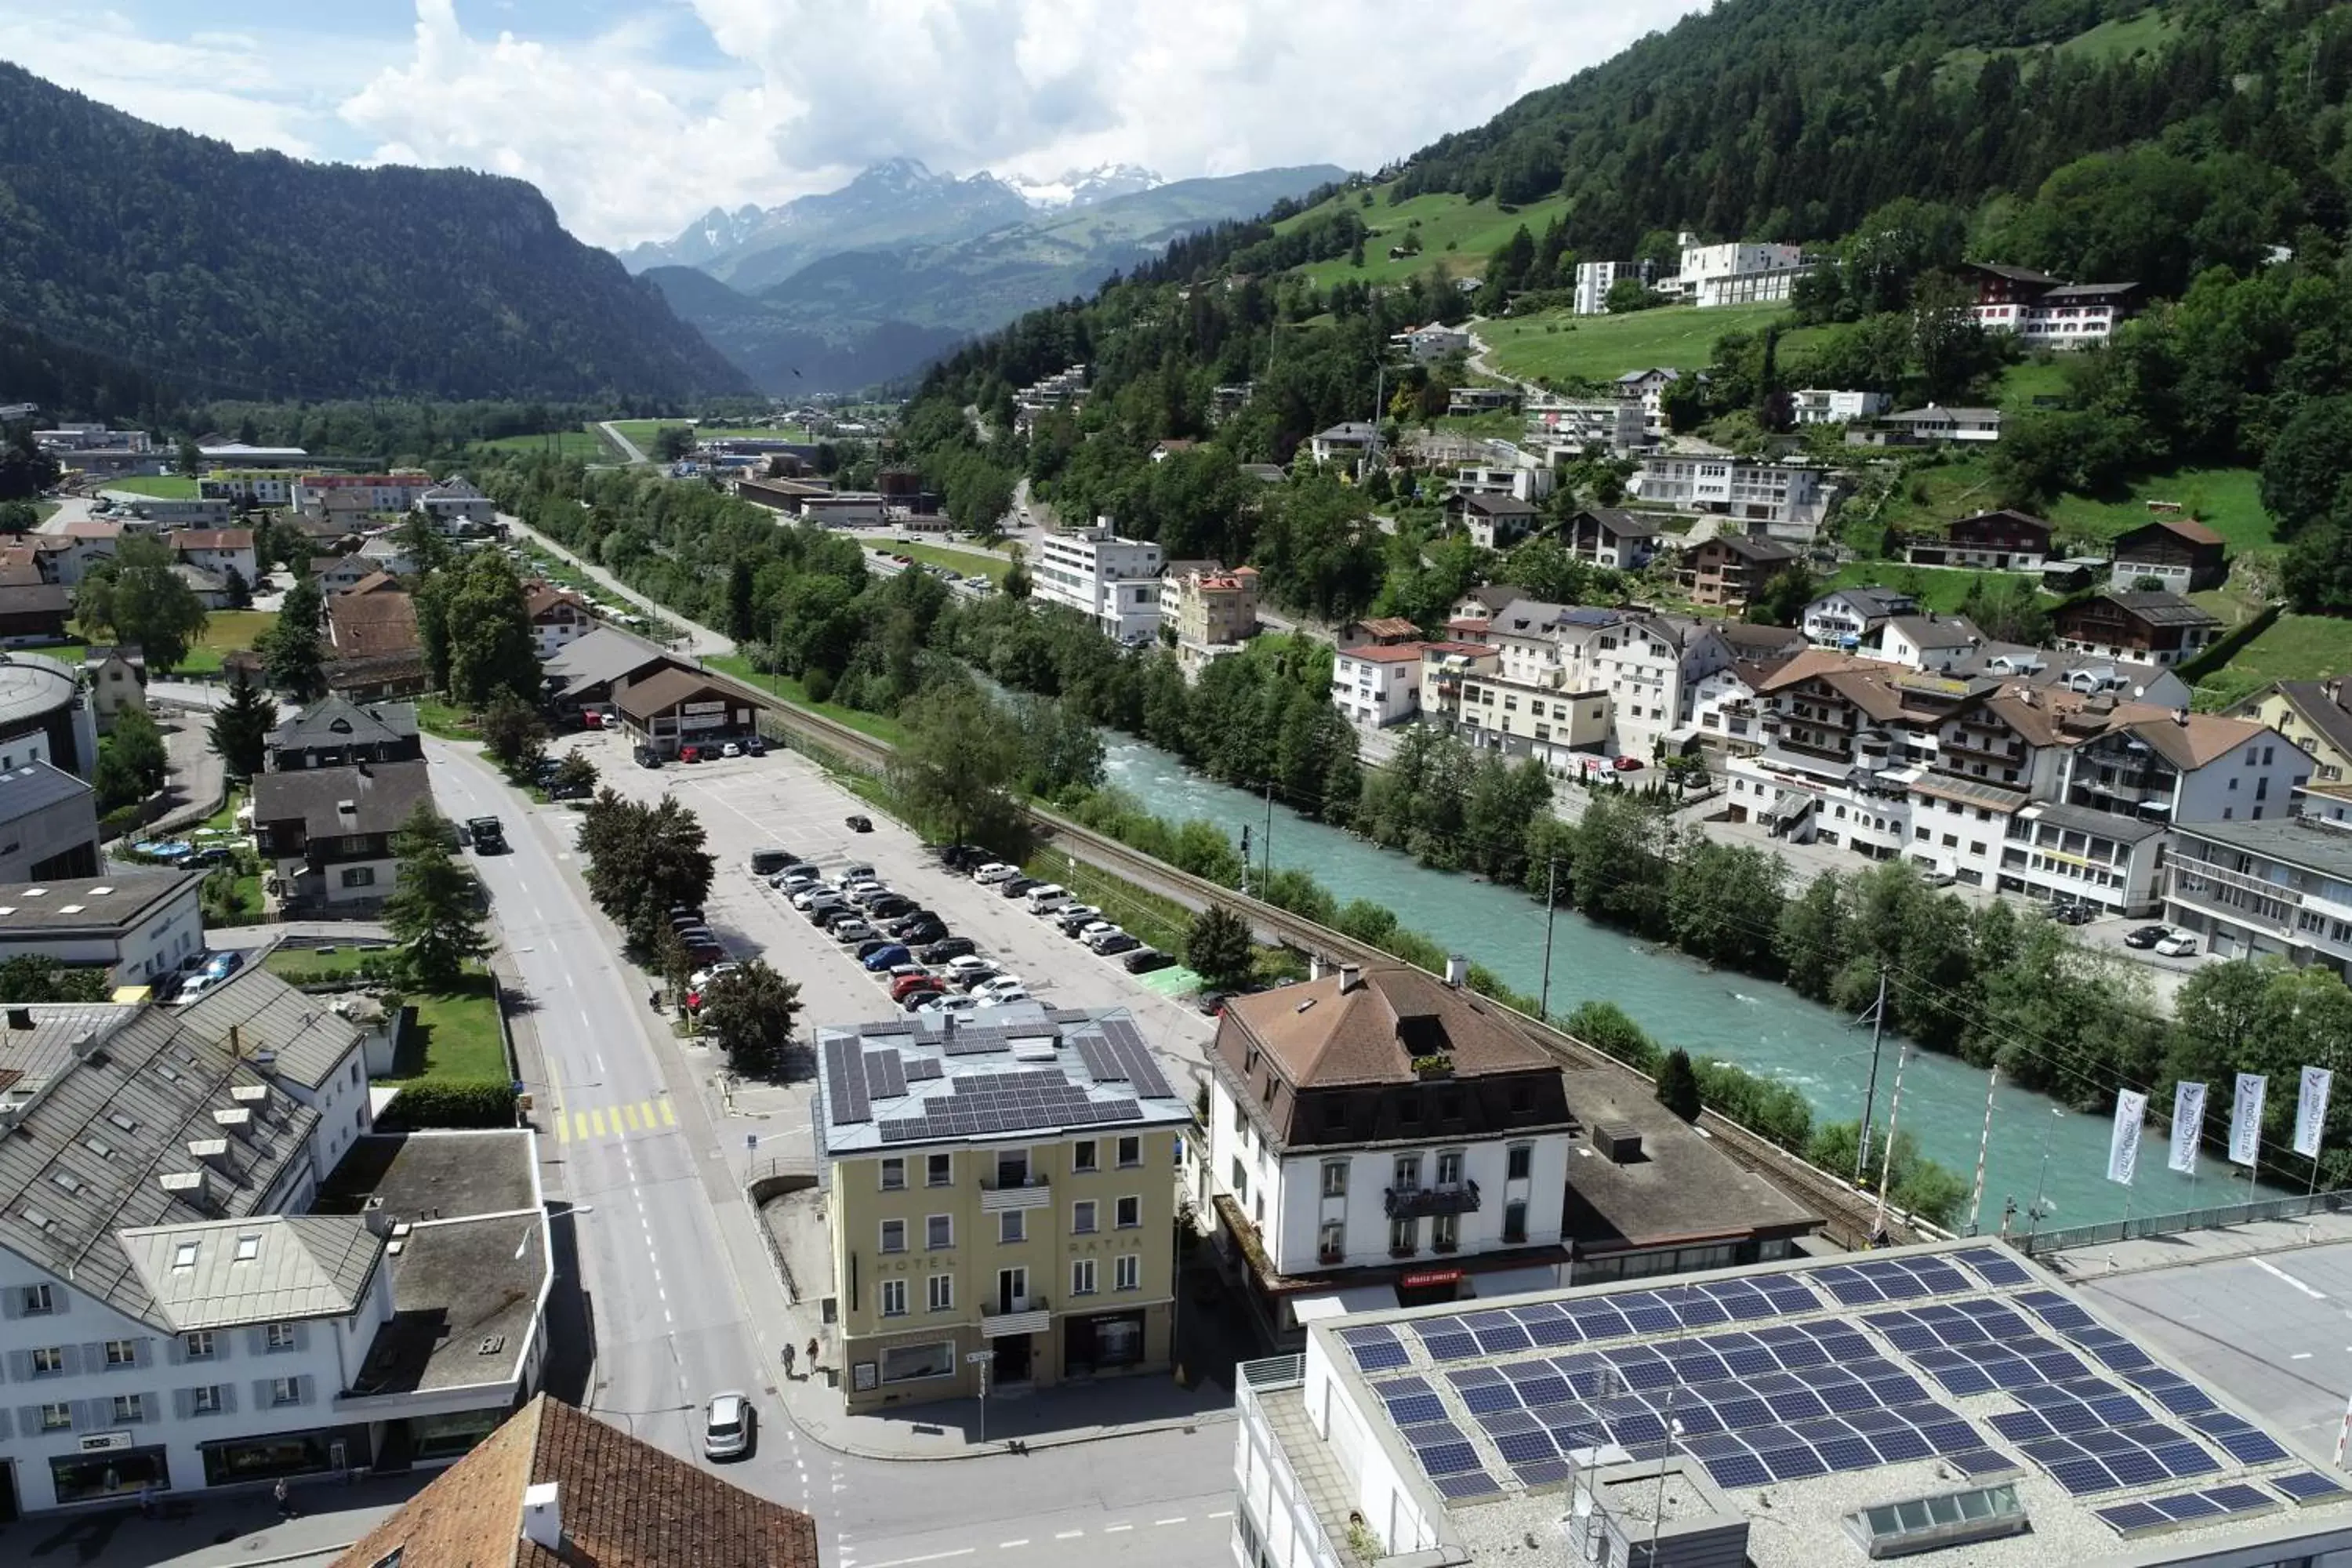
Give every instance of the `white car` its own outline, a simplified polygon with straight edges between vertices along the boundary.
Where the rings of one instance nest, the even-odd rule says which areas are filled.
[[[879,934],[863,921],[852,919],[839,922],[831,928],[829,934],[840,944],[849,946],[877,939]]]
[[[1097,937],[1118,931],[1119,928],[1110,921],[1097,921],[1081,927],[1077,933],[1077,940],[1091,946]]]
[[[919,1015],[937,1016],[950,1014],[964,1014],[973,1011],[982,1004],[971,995],[943,994],[928,1001],[917,1009]]]
[[[2175,931],[2154,943],[2153,951],[2159,955],[2174,957],[2186,957],[2194,955],[2199,950],[2199,942],[2196,936],[2184,932]]]
[[[984,886],[992,886],[1015,879],[1021,875],[1019,868],[1002,862],[989,862],[976,868],[971,874],[971,880]]]
[[[838,891],[821,887],[795,896],[793,901],[795,908],[813,919],[830,911],[848,908],[847,902]]]
[[[992,993],[982,999],[982,1005],[987,1006],[1005,1006],[1033,1001],[1032,995],[1025,990],[1017,985],[1008,990]]]
[[[707,1406],[703,1445],[707,1458],[714,1459],[742,1458],[751,1451],[757,1423],[756,1412],[748,1395],[736,1391],[715,1394]]]
[[[1018,977],[1008,974],[999,974],[982,981],[971,988],[971,994],[981,1000],[982,1005],[998,1005],[1010,993],[1020,993],[1025,997],[1025,989]]]
[[[804,890],[819,884],[823,880],[818,873],[807,867],[796,867],[778,874],[771,879],[771,886],[789,893]]]
[[[939,973],[948,979],[958,981],[975,975],[983,976],[1000,972],[997,966],[992,960],[974,954],[965,954],[947,961],[939,967]]]
[[[689,978],[690,987],[696,990],[702,990],[712,981],[723,975],[741,972],[742,964],[732,961],[728,961],[709,967],[695,973]]]
[[[730,741],[724,743],[720,755],[725,758],[734,758],[740,757],[743,753],[739,742]]]

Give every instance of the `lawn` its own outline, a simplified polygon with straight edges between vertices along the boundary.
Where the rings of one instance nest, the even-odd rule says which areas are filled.
[[[967,576],[978,574],[993,583],[1000,583],[1012,563],[1006,558],[900,539],[887,545],[894,552],[908,554],[918,562],[954,571]]]
[[[194,500],[198,498],[198,482],[194,478],[176,476],[127,477],[102,481],[100,490],[116,490],[162,499]]]
[[[454,990],[445,993],[406,993],[402,999],[414,1009],[414,1018],[404,1032],[393,1070],[382,1082],[399,1082],[423,1079],[508,1081],[509,1078],[492,982],[487,973],[475,971],[465,975]],[[283,976],[356,974],[363,963],[383,962],[390,954],[387,947],[366,948],[339,944],[329,953],[310,946],[282,946],[269,953],[264,967]]]
[[[708,656],[701,660],[707,667],[727,673],[791,705],[803,708],[894,746],[904,742],[907,737],[903,727],[893,718],[811,700],[801,681],[794,678],[754,670],[749,659],[740,654]]]
[[[1510,375],[1554,384],[1608,382],[1627,372],[1654,367],[1682,369],[1701,368],[1712,362],[1716,342],[1733,332],[1755,332],[1790,315],[1780,304],[1706,308],[1676,306],[1622,315],[1580,317],[1567,311],[1540,312],[1528,317],[1481,321],[1475,330],[1493,352],[1489,362]],[[1780,347],[1783,355],[1802,347],[1825,329],[1801,328],[1785,333]]]
[[[2045,361],[2024,361],[2010,366],[2004,371],[1993,402],[2009,416],[2033,411],[2037,398],[2060,399],[2069,384],[2064,363],[2053,359]]]
[[[2110,502],[2073,496],[2062,498],[2046,514],[2066,532],[2110,538],[2151,520],[2148,500],[2178,501],[2187,512],[2221,533],[2234,552],[2273,546],[2273,522],[2260,502],[2260,472],[2252,468],[2186,468],[2135,482],[2126,497]]]
[[[2285,613],[2232,658],[2225,672],[2231,676],[2251,676],[2261,683],[2282,679],[2311,679],[2341,674],[2352,668],[2352,620],[2326,616]]]
[[[1957,613],[1972,584],[1981,579],[1996,588],[2020,580],[2031,583],[2034,580],[2019,574],[1915,566],[1899,561],[1880,560],[1848,563],[1828,580],[1822,591],[1864,585],[1891,586],[1916,596],[1924,608],[1939,614]],[[2055,605],[2057,599],[2042,595],[2044,604]]]
[[[695,426],[698,436],[704,439],[744,438],[756,439],[779,439],[805,443],[811,439],[808,432],[795,426],[778,428],[709,424]],[[613,420],[616,430],[652,458],[656,456],[652,447],[657,433],[665,427],[695,424],[691,420],[672,418]]]
[[[2135,16],[2104,22],[2057,44],[1993,49],[1964,47],[1948,50],[1936,67],[1939,83],[1972,79],[1994,54],[2017,58],[2021,69],[2029,67],[2027,57],[2053,52],[2095,64],[2154,50],[2166,45],[2178,33],[2174,21],[2152,6]]]
[[[1567,211],[1566,198],[1557,198],[1507,210],[1489,198],[1469,203],[1455,193],[1421,195],[1395,205],[1388,204],[1386,185],[1371,189],[1371,205],[1362,206],[1360,192],[1345,192],[1313,209],[1275,226],[1284,232],[1352,203],[1370,232],[1364,242],[1365,265],[1358,268],[1344,256],[1298,268],[1297,274],[1322,289],[1349,279],[1378,285],[1424,275],[1433,266],[1443,266],[1450,276],[1482,275],[1491,254],[1507,243],[1522,224],[1538,240],[1549,224]],[[1391,261],[1386,253],[1409,232],[1418,234],[1423,249],[1417,254]]]
[[[205,632],[177,668],[180,673],[217,673],[222,669],[224,658],[228,652],[253,648],[260,637],[277,623],[277,611],[211,611]]]
[[[478,450],[502,452],[550,452],[561,458],[589,462],[601,461],[613,455],[599,436],[585,427],[537,434],[508,437],[474,443]]]
[[[1878,520],[1886,528],[1916,532],[1939,532],[1945,522],[1991,509],[1998,503],[1989,470],[1981,457],[1948,455],[1921,461],[1904,475],[1887,497]]]

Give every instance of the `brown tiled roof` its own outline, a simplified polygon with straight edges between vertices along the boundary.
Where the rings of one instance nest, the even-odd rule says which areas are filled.
[[[173,550],[180,552],[202,549],[220,551],[248,550],[254,547],[253,531],[248,529],[224,529],[220,530],[184,530],[172,534],[171,541]]]
[[[1419,629],[1412,620],[1399,616],[1368,618],[1358,623],[1363,633],[1375,637],[1414,637],[1419,636]]]
[[[2200,546],[2223,545],[2227,542],[2215,530],[2192,518],[2158,517],[2131,533],[2137,534],[2149,528],[2162,529],[2186,542]],[[2126,534],[2125,546],[2126,550],[2131,534]]]
[[[735,702],[744,700],[696,670],[672,667],[663,668],[643,679],[628,683],[614,700],[623,714],[642,721],[709,690]]]
[[[541,581],[525,584],[527,617],[535,621],[543,615],[560,605],[568,604],[584,615],[588,612],[586,604],[576,593]]]
[[[1342,659],[1356,659],[1375,663],[1405,662],[1419,659],[1424,645],[1418,641],[1401,644],[1361,645],[1353,648],[1338,650],[1334,657]]]
[[[414,602],[407,594],[389,591],[370,593],[353,592],[332,596],[327,605],[333,652],[345,659],[410,651],[420,647]]]
[[[343,595],[357,596],[381,594],[388,591],[404,592],[400,579],[391,574],[379,570],[373,570],[355,581],[341,592]]]
[[[1365,969],[1354,989],[1342,993],[1343,973],[1227,1001],[1226,1011],[1276,1062],[1289,1084],[1301,1089],[1415,1081],[1414,1058],[1440,1054],[1452,1058],[1454,1079],[1544,1068],[1555,1065],[1543,1050],[1475,993],[1453,987],[1420,971],[1402,964]]]
[[[334,1568],[370,1568],[398,1549],[402,1563],[423,1568],[818,1568],[817,1531],[812,1516],[766,1500],[542,1394],[338,1558]],[[567,1549],[559,1555],[530,1542],[522,1534],[525,1488],[554,1482]]]

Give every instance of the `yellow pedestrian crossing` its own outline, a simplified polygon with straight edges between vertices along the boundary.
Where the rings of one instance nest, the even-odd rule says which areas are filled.
[[[560,1142],[625,1138],[633,1134],[649,1133],[677,1126],[676,1113],[668,1099],[663,1098],[561,1113],[554,1119]]]

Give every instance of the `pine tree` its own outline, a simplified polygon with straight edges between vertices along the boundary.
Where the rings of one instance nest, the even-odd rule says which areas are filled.
[[[399,863],[397,887],[383,907],[384,922],[402,946],[402,965],[411,984],[429,991],[446,991],[458,984],[467,963],[486,956],[491,949],[478,910],[478,889],[473,875],[450,855],[448,828],[428,803],[421,803],[394,838]]]
[[[209,730],[209,748],[223,760],[226,771],[233,778],[249,779],[263,772],[268,737],[278,723],[278,707],[252,680],[239,679],[233,684],[228,701],[218,710]]]
[[[1696,1122],[1702,1110],[1701,1090],[1690,1058],[1685,1049],[1675,1047],[1668,1052],[1661,1062],[1655,1079],[1656,1099],[1686,1122]]]
[[[271,687],[300,701],[309,701],[325,690],[320,623],[323,614],[323,599],[314,582],[299,581],[285,595],[278,621],[260,639],[265,675]]]

